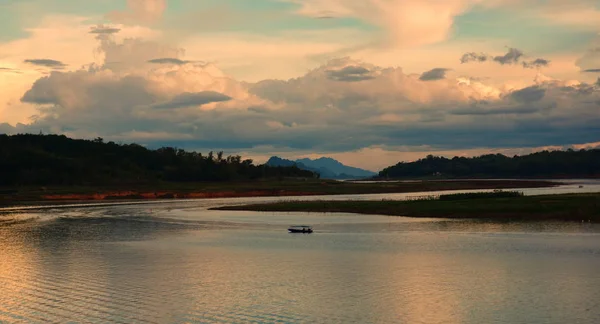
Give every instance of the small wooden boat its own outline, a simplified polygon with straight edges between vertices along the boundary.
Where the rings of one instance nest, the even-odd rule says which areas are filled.
[[[311,226],[301,225],[297,225],[293,226],[290,226],[287,230],[291,233],[312,233],[313,231],[313,230]]]

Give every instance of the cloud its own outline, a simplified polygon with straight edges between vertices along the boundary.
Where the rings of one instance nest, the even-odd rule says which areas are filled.
[[[475,61],[476,62],[484,62],[491,58],[488,54],[483,53],[469,52],[470,53],[465,53],[461,58],[460,60],[462,64],[471,62]]]
[[[102,39],[98,51],[104,55],[104,67],[109,67],[113,70],[125,70],[146,69],[150,63],[159,63],[155,61],[151,62],[157,58],[170,58],[173,62],[181,57],[185,51],[181,48],[177,48],[159,43],[138,38],[127,38],[120,42],[110,39]]]
[[[107,14],[107,18],[116,23],[131,24],[138,24],[136,23],[148,24],[153,23],[162,18],[167,6],[167,0],[127,0],[127,9],[123,11],[113,11]]]
[[[212,109],[219,107],[224,109],[255,106],[265,106],[262,101],[249,94],[242,84],[229,78],[211,64],[161,65],[157,66],[147,63],[144,57],[158,57],[166,51],[174,51],[174,49],[138,39],[126,39],[121,42],[103,39],[100,43],[99,51],[105,60],[118,59],[124,64],[119,65],[106,62],[72,71],[54,72],[37,80],[21,97],[22,103],[38,105],[37,119],[28,127],[62,133],[67,129],[76,136],[84,136],[88,134],[104,134],[117,137],[132,132],[162,132],[183,134],[194,130],[196,119],[201,117],[197,113],[182,111],[175,113],[167,108],[176,108],[191,105],[202,105],[202,108]],[[140,62],[134,58],[139,57]]]
[[[515,65],[520,63],[524,68],[539,68],[548,66],[551,62],[549,60],[541,58],[534,59],[527,61],[522,59],[526,57],[524,52],[516,48],[509,48],[507,52],[503,55],[497,55],[495,56],[484,53],[469,52],[462,55],[460,60],[461,64],[473,62],[485,62],[490,61],[498,63],[501,65]]]
[[[400,67],[381,66],[346,57],[330,60],[291,79],[242,82],[231,77],[212,64],[190,62],[183,58],[183,49],[148,40],[112,37],[97,40],[99,63],[78,70],[55,72],[40,78],[20,98],[24,104],[36,105],[38,110],[36,119],[23,127],[22,131],[67,133],[77,137],[101,136],[107,139],[138,140],[152,148],[177,141],[178,146],[195,149],[216,148],[233,151],[251,151],[258,146],[293,151],[348,152],[381,145],[392,147],[408,147],[427,146],[448,150],[465,150],[484,147],[532,147],[590,142],[597,142],[600,137],[597,113],[600,89],[590,84],[540,79],[537,85],[502,87],[479,80],[447,77],[441,68],[435,68],[420,75],[406,72]],[[424,76],[437,82],[423,82]]]
[[[454,18],[468,11],[478,1],[468,0],[449,0],[445,1],[429,0],[391,0],[387,1],[375,0],[358,1],[354,0],[285,0],[297,5],[299,9],[295,13],[311,17],[333,16],[343,18],[353,18],[378,27],[382,30],[385,42],[395,47],[410,47],[440,42],[447,39],[454,24]]]
[[[7,123],[0,123],[0,134],[13,134],[15,129],[13,126]]]
[[[0,73],[4,72],[9,73],[13,73],[20,74],[23,73],[19,70],[11,68],[1,67],[0,68]]]
[[[122,30],[121,29],[102,25],[97,25],[99,26],[92,27],[89,33],[94,34],[102,34],[106,35],[115,34]]]
[[[577,0],[568,2],[556,1],[550,1],[546,3],[544,7],[534,7],[535,13],[553,23],[553,24],[564,25],[581,29],[587,29],[591,31],[597,32],[600,25],[600,8],[597,7],[597,1],[593,0]]]
[[[319,19],[335,19],[336,17],[332,15],[322,14],[324,15],[317,16],[314,18]]]
[[[262,34],[235,32],[209,33],[195,36],[187,40],[188,44],[185,49],[185,55],[206,61],[219,63],[219,68],[241,79],[254,82],[270,78],[277,78],[286,79],[295,77],[338,55],[331,54],[354,46],[362,39],[368,38],[371,33],[350,28],[329,28],[325,34],[320,30],[288,30],[275,33]]]
[[[48,76],[43,77],[37,80],[21,99],[22,102],[44,105],[55,105],[51,110],[61,115],[70,111],[82,111],[94,107],[97,103],[101,103],[102,109],[106,114],[110,114],[110,110],[128,106],[134,107],[140,105],[152,103],[158,97],[150,91],[146,80],[139,76],[129,76],[119,77],[110,71],[97,71],[89,72],[85,70],[81,70],[73,72],[53,72]],[[102,114],[101,109],[95,113]]]
[[[192,61],[179,60],[181,59],[173,58],[157,58],[159,59],[154,59],[148,60],[149,63],[162,64],[170,64],[181,65],[186,64],[191,62]]]
[[[600,45],[599,46],[588,49],[582,56],[577,59],[576,64],[582,71],[589,71],[589,70],[593,71],[597,69],[600,65]],[[596,42],[596,43],[600,44],[600,37]]]
[[[454,115],[465,116],[478,116],[497,115],[505,115],[514,114],[518,115],[533,114],[539,112],[540,110],[539,108],[531,107],[512,107],[508,108],[488,109],[484,109],[474,107],[468,108],[454,110],[449,113]]]
[[[510,95],[511,98],[519,102],[525,103],[529,103],[541,100],[544,96],[547,90],[541,87],[536,85],[537,86],[533,86],[514,91]]]
[[[49,59],[27,59],[23,62],[30,64],[45,67],[56,69],[63,69],[68,66],[67,65],[60,61]]]
[[[545,59],[540,58],[530,61],[523,61],[522,63],[523,67],[528,68],[536,68],[545,67],[549,65],[550,63],[550,61]]]
[[[582,71],[582,72],[591,73],[600,73],[600,68],[596,68],[598,69],[587,69]]]
[[[443,68],[435,68],[433,69],[425,72],[421,75],[419,79],[423,81],[427,81],[440,80],[445,78],[446,74],[446,72],[450,70],[449,69]]]
[[[331,80],[347,82],[354,82],[368,80],[373,79],[373,76],[371,75],[371,71],[363,67],[359,66],[347,66],[337,70],[331,70],[327,71],[328,76]]]
[[[510,64],[517,64],[524,54],[521,50],[514,48],[509,48],[508,52],[504,55],[498,56],[493,57],[493,61],[500,63],[501,65]]]
[[[197,106],[204,105],[209,103],[218,102],[228,101],[232,99],[232,98],[226,95],[213,91],[203,91],[196,93],[183,93],[176,96],[169,101],[153,105],[152,104],[152,108],[159,109],[171,109],[192,106]]]

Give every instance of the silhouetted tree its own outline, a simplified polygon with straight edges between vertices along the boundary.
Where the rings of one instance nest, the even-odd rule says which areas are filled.
[[[239,155],[223,158],[223,152],[218,153],[216,162],[212,151],[205,157],[200,153],[187,151],[171,147],[163,147],[152,151],[137,144],[116,144],[112,142],[104,143],[103,139],[85,140],[70,139],[63,135],[40,135],[20,134],[11,136],[0,134],[0,185],[83,185],[150,183],[158,181],[186,182],[201,181],[214,181],[247,180],[265,178],[298,177],[309,178],[315,176],[312,172],[295,168],[279,168],[253,164],[253,160],[243,160]]]
[[[379,177],[392,178],[415,178],[432,177],[455,178],[467,177],[476,178],[516,178],[571,177],[600,177],[600,150],[575,150],[569,149],[565,151],[544,151],[527,155],[508,157],[501,154],[489,154],[471,158],[455,157],[451,159],[429,155],[425,158],[414,162],[402,162],[384,169],[379,173]]]

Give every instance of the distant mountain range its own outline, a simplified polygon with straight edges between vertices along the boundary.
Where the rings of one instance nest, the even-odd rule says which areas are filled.
[[[373,177],[377,174],[374,172],[354,167],[347,166],[336,160],[331,158],[325,157],[313,160],[307,158],[295,160],[296,161],[281,158],[273,155],[267,162],[266,165],[271,166],[282,166],[287,167],[292,166],[296,166],[301,169],[319,173],[322,179],[353,179]]]

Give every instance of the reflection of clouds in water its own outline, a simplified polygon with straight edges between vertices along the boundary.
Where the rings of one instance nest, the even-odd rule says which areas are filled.
[[[35,280],[35,275],[31,270],[35,265],[37,251],[27,247],[27,242],[19,235],[6,227],[0,226],[0,245],[2,248],[0,255],[0,285],[2,288],[2,292],[0,296],[0,310],[7,308],[16,308],[19,302],[26,296],[27,285],[22,284]],[[9,322],[9,320],[15,321],[9,317],[5,317],[4,314],[0,313],[0,322]],[[10,280],[5,279],[10,277]]]
[[[541,224],[427,220],[396,217],[291,213],[216,212],[205,209],[216,202],[198,201],[138,206],[117,206],[31,212],[39,215],[51,213],[45,220],[0,227],[0,285],[4,288],[0,297],[0,322],[14,322],[18,315],[27,320],[42,321],[37,314],[44,313],[45,319],[60,322],[86,320],[98,322],[277,322],[408,322],[481,323],[502,321],[523,322],[546,317],[561,321],[596,322],[598,315],[589,311],[600,298],[599,279],[594,275],[600,263],[598,258],[600,226],[596,224],[545,223]],[[316,222],[316,234],[294,235],[286,232],[287,224]]]
[[[40,217],[34,213],[20,212],[15,212],[13,213],[0,213],[0,226],[5,226],[18,224],[36,220]]]

